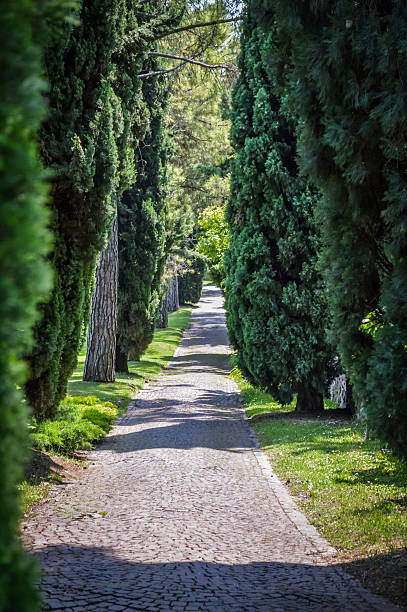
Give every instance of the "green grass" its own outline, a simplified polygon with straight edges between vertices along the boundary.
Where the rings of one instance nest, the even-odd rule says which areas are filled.
[[[274,400],[271,394],[265,392],[251,385],[243,376],[238,368],[234,367],[231,374],[233,378],[237,383],[244,401],[247,416],[250,418],[257,416],[261,414],[287,412],[293,411],[295,407],[295,400],[289,405],[283,406]]]
[[[297,497],[300,506],[311,521],[330,542],[341,551],[357,551],[358,555],[378,554],[407,545],[407,466],[382,448],[377,440],[365,441],[363,428],[350,423],[302,421],[290,422],[277,420],[254,424],[254,429],[259,438],[261,446],[267,453],[279,477],[290,481],[290,489]]]
[[[155,378],[171,359],[189,322],[192,310],[190,307],[184,307],[174,313],[169,314],[169,328],[155,331],[153,341],[139,362],[129,362],[129,375],[119,374],[114,383],[95,383],[82,381],[86,349],[79,356],[78,365],[70,380],[68,387],[69,396],[61,403],[56,420],[44,422],[35,426],[32,435],[32,446],[39,451],[72,458],[77,450],[91,447],[95,441],[103,437],[110,429],[117,415],[123,413],[131,399],[146,382]],[[22,513],[28,513],[34,505],[46,497],[50,483],[58,479],[58,475],[52,472],[45,477],[33,475],[19,485]]]
[[[257,416],[261,415],[293,412],[295,409],[296,398],[289,404],[283,406],[273,398],[271,394],[252,386],[243,376],[238,368],[234,367],[232,371],[232,378],[238,383],[241,394],[244,400],[247,416],[254,421]],[[336,403],[329,400],[330,399],[324,399],[325,409],[337,409],[338,407]]]
[[[327,420],[284,418],[283,414],[281,419],[277,418],[252,423],[253,428],[278,477],[288,486],[300,508],[315,527],[338,550],[338,559],[367,586],[390,597],[400,605],[407,606],[407,465],[384,448],[378,439],[365,440],[365,428],[351,421],[332,419]],[[282,407],[270,395],[252,387],[236,368],[232,374],[238,384],[244,399],[247,415],[251,417],[261,414],[293,411],[293,405]],[[334,409],[335,403],[328,401],[325,407]]]
[[[86,348],[80,354],[77,367],[68,383],[68,393],[73,396],[95,396],[104,401],[109,401],[127,408],[128,403],[138,390],[144,386],[145,382],[154,379],[167,364],[172,357],[189,322],[192,308],[184,307],[176,312],[169,314],[169,325],[167,329],[160,329],[155,331],[153,341],[139,362],[129,362],[129,374],[118,373],[114,383],[98,383],[82,381],[83,372],[86,353]]]
[[[34,505],[42,501],[46,496],[51,483],[51,477],[46,481],[33,477],[28,480],[25,480],[18,485],[18,489],[20,497],[20,502],[21,514],[23,515],[29,512]]]

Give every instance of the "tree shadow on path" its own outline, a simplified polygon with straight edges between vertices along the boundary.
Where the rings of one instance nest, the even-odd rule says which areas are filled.
[[[356,581],[335,566],[320,566],[308,564],[269,562],[227,563],[198,560],[165,562],[140,562],[128,560],[133,555],[131,549],[115,553],[107,548],[68,546],[61,545],[45,548],[36,555],[45,571],[42,587],[45,600],[51,610],[96,611],[109,610],[140,610],[168,612],[172,610],[204,610],[208,612],[240,611],[245,612],[301,612],[305,610],[339,612],[367,612],[396,610],[388,603],[364,591]],[[142,553],[140,549],[135,551],[136,556]],[[172,550],[172,556],[176,557],[177,552]]]

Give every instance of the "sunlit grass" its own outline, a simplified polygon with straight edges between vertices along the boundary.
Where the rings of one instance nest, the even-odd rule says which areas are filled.
[[[331,543],[341,551],[357,551],[358,555],[371,555],[406,546],[407,542],[407,466],[382,448],[378,441],[365,441],[363,428],[350,423],[322,422],[303,422],[269,421],[255,424],[254,429],[278,476],[289,481],[290,490],[297,496],[300,505],[311,521]]]
[[[133,395],[148,381],[155,378],[171,359],[188,324],[192,309],[188,307],[184,307],[176,312],[169,314],[169,325],[167,329],[157,329],[154,334],[153,342],[149,346],[139,362],[129,362],[129,374],[117,373],[115,383],[106,383],[86,382],[82,380],[86,352],[85,348],[79,357],[78,365],[69,382],[68,389],[69,394],[73,396],[95,396],[104,401],[109,401],[127,406]]]
[[[262,447],[268,455],[279,477],[287,482],[292,492],[297,496],[299,505],[311,521],[335,547],[342,551],[357,550],[359,554],[380,553],[407,545],[407,465],[395,457],[376,439],[365,441],[364,428],[350,421],[278,419],[254,422],[253,426]],[[293,411],[294,405],[282,407],[272,396],[253,387],[235,367],[232,374],[238,384],[244,399],[246,412],[249,417],[260,414],[273,414]],[[335,407],[328,399],[326,408]]]
[[[334,413],[330,420],[285,418],[283,416],[252,423],[261,447],[267,455],[277,475],[289,488],[300,508],[315,527],[338,550],[338,559],[347,564],[345,569],[355,575],[368,587],[388,597],[401,606],[407,607],[407,557],[405,553],[407,544],[407,465],[382,446],[378,439],[365,440],[365,429],[351,421],[337,420]],[[233,375],[241,390],[247,414],[251,417],[261,414],[274,414],[293,410],[294,405],[282,408],[270,395],[252,387],[235,368]],[[325,408],[336,408],[334,402],[326,401]]]

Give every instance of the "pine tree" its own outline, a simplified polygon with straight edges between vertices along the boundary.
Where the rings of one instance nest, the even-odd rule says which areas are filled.
[[[28,453],[28,411],[20,390],[27,376],[23,355],[32,345],[31,328],[38,315],[36,305],[40,299],[44,299],[50,286],[50,270],[44,259],[50,247],[50,237],[46,229],[48,218],[45,205],[47,195],[42,168],[38,160],[37,133],[44,111],[43,97],[45,90],[41,67],[41,54],[46,35],[44,28],[46,18],[54,18],[56,13],[63,15],[63,5],[54,2],[51,10],[47,1],[3,2],[0,13],[0,66],[1,70],[0,99],[0,292],[0,526],[0,612],[16,611],[29,612],[39,609],[39,594],[33,583],[35,572],[32,561],[23,556],[17,534],[20,501],[17,492],[17,484],[22,478],[22,464]]]
[[[230,235],[230,244],[225,254],[227,322],[231,340],[238,352],[238,365],[250,381],[271,391],[280,402],[288,403],[297,392],[297,410],[317,410],[323,408],[322,396],[333,362],[332,352],[325,339],[326,307],[323,285],[316,269],[316,254],[319,242],[313,214],[316,195],[299,175],[295,158],[296,154],[295,137],[296,121],[286,110],[274,92],[274,84],[265,68],[262,53],[264,49],[264,34],[254,16],[249,1],[241,42],[240,68],[241,74],[233,94],[232,121],[232,142],[236,150],[236,158],[232,167],[231,195],[227,210]]]
[[[268,66],[277,68],[281,90],[301,119],[299,149],[301,165],[323,193],[319,212],[324,244],[322,258],[333,318],[333,337],[353,386],[357,404],[366,410],[370,426],[399,453],[407,457],[407,278],[406,117],[407,105],[404,82],[407,76],[407,8],[403,2],[334,1],[297,3],[293,1],[277,0],[273,5],[274,15],[267,13],[259,6],[259,18],[267,29],[277,22],[277,35],[267,48]]]
[[[168,85],[162,76],[143,79],[142,93],[144,101],[149,110],[149,128],[146,136],[135,150],[136,181],[129,190],[124,193],[119,204],[119,294],[117,351],[116,366],[119,371],[127,371],[127,361],[129,354],[132,360],[138,360],[152,340],[160,298],[160,290],[165,262],[166,207],[165,202],[165,191],[167,160],[170,149],[165,130],[165,117],[168,94]],[[159,69],[160,65],[156,59],[149,59],[144,63],[143,72],[153,72]]]

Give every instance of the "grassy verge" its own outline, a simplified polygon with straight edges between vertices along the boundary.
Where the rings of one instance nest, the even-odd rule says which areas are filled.
[[[104,437],[110,429],[118,415],[124,412],[132,398],[145,383],[154,379],[167,364],[172,357],[189,322],[192,308],[185,307],[169,315],[169,327],[155,331],[153,341],[139,362],[129,362],[129,374],[118,373],[115,383],[95,383],[82,381],[86,349],[80,354],[77,367],[70,380],[68,387],[69,396],[61,403],[56,420],[35,424],[31,435],[34,454],[32,461],[27,470],[26,480],[19,485],[21,495],[23,515],[29,512],[33,505],[45,497],[50,484],[67,476],[74,476],[79,470],[75,455],[80,450],[91,448],[96,441]]]
[[[169,314],[169,326],[165,329],[156,329],[153,340],[139,362],[129,362],[129,374],[118,373],[114,383],[95,383],[82,381],[86,350],[83,350],[79,357],[77,367],[70,380],[68,387],[68,393],[72,396],[95,396],[104,401],[109,401],[126,407],[137,390],[143,387],[146,381],[153,380],[166,365],[172,357],[189,322],[191,311],[191,307],[184,307],[176,312]]]
[[[286,483],[299,506],[307,517],[338,551],[337,561],[343,564],[345,570],[355,575],[367,586],[376,592],[382,593],[407,609],[407,466],[380,445],[378,440],[365,441],[363,428],[343,419],[332,418],[327,420],[286,418],[283,411],[292,412],[293,406],[283,408],[269,395],[255,389],[234,370],[234,375],[242,392],[248,417],[269,413],[279,413],[279,418],[256,422],[254,418],[252,424],[260,443],[280,479]]]

